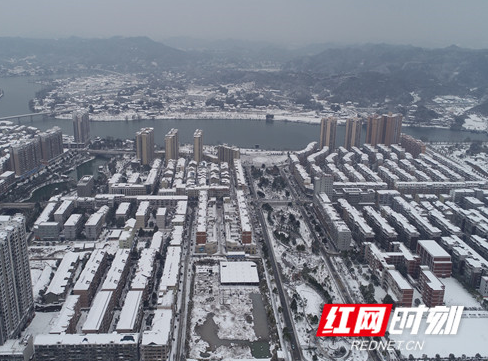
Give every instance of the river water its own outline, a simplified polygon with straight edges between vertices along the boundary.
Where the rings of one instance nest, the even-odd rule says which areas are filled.
[[[126,139],[134,138],[136,131],[143,127],[153,127],[155,131],[155,143],[163,147],[165,134],[172,128],[179,128],[179,139],[181,143],[192,143],[194,130],[198,128],[204,130],[204,144],[215,145],[225,143],[232,144],[240,147],[253,148],[257,146],[264,149],[279,150],[295,150],[304,148],[310,141],[318,141],[320,130],[319,125],[313,124],[286,122],[276,121],[270,124],[264,121],[250,120],[215,119],[205,120],[200,119],[180,120],[146,120],[135,121],[95,122],[90,123],[92,137],[99,136]],[[41,87],[34,83],[32,78],[19,77],[17,78],[0,78],[0,86],[5,92],[5,96],[0,99],[0,117],[21,114],[29,113],[28,102]],[[453,142],[467,140],[465,139],[488,141],[488,135],[463,131],[455,131],[447,129],[404,127],[403,131],[415,137],[433,141],[448,141]],[[74,134],[71,120],[54,119],[50,118],[44,120],[37,116],[32,122],[28,119],[22,120],[22,124],[32,125],[42,130],[48,129],[54,126],[59,126],[65,134]],[[343,145],[345,127],[339,126],[337,132],[336,141],[337,145]],[[364,139],[366,133],[364,128],[362,133]]]

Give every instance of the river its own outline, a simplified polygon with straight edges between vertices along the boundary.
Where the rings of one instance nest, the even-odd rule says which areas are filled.
[[[96,136],[126,139],[134,138],[136,131],[143,127],[153,127],[155,131],[155,143],[161,146],[164,144],[164,136],[172,128],[179,128],[179,139],[181,143],[192,143],[195,129],[202,129],[204,133],[204,143],[211,145],[226,143],[235,145],[239,147],[253,148],[257,146],[264,149],[277,150],[295,150],[304,148],[310,141],[318,141],[320,130],[319,125],[313,124],[276,121],[268,124],[264,121],[248,120],[214,119],[206,120],[199,119],[179,120],[145,120],[137,121],[91,122],[90,126],[92,138]],[[0,86],[5,92],[5,96],[0,99],[0,117],[12,115],[29,113],[28,102],[40,88],[39,84],[34,83],[32,78],[18,77],[20,78],[0,78]],[[488,135],[463,131],[454,131],[449,129],[404,127],[402,131],[415,137],[433,141],[462,141],[466,139],[488,141]],[[49,118],[44,120],[37,116],[32,122],[28,119],[22,120],[22,124],[32,125],[42,130],[48,129],[54,126],[59,126],[65,134],[73,134],[72,120],[55,119]],[[345,127],[340,125],[337,130],[336,142],[338,146],[343,144]],[[362,136],[364,141],[365,133],[365,127]]]

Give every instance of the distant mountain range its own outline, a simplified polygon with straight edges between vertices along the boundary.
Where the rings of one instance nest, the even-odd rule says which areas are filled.
[[[145,37],[114,37],[106,39],[85,39],[73,37],[63,39],[42,39],[0,38],[0,72],[19,63],[45,70],[47,74],[63,71],[101,69],[122,72],[156,72],[169,69],[176,69],[186,72],[189,78],[210,82],[233,82],[254,81],[288,93],[297,94],[297,98],[306,99],[311,94],[318,94],[320,98],[339,103],[351,101],[367,107],[373,104],[391,108],[399,104],[407,105],[415,101],[412,92],[420,96],[420,105],[439,95],[473,96],[479,100],[478,112],[488,114],[488,50],[463,49],[455,46],[439,49],[427,49],[418,47],[378,44],[351,46],[340,46],[332,44],[315,44],[304,47],[289,48],[268,43],[230,40],[214,41],[204,41],[184,38],[168,39],[169,46]]]
[[[368,45],[337,49],[327,49],[316,55],[300,57],[291,61],[284,65],[283,70],[308,73],[318,77],[327,77],[334,99],[338,102],[343,102],[349,100],[366,102],[382,102],[386,96],[394,101],[403,102],[414,99],[409,96],[409,92],[415,92],[420,95],[422,99],[429,99],[437,95],[451,95],[470,96],[481,98],[487,96],[488,78],[488,50],[477,50],[465,49],[454,46],[441,49],[427,49],[410,46]]]
[[[60,66],[70,64],[79,64],[88,67],[100,66],[114,68],[120,71],[130,71],[147,68],[181,66],[188,63],[189,57],[187,53],[154,41],[146,37],[114,37],[106,39],[84,39],[76,37],[60,39],[35,39],[13,38],[0,38],[0,62],[13,58],[20,59],[35,56],[35,61],[45,65]]]

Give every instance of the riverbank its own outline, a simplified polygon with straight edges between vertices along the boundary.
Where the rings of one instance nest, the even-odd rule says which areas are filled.
[[[242,112],[200,112],[198,113],[172,113],[164,115],[159,115],[147,118],[141,118],[137,117],[133,118],[133,114],[126,119],[122,119],[120,115],[96,115],[90,114],[90,121],[95,122],[131,122],[169,120],[171,121],[180,120],[231,120],[254,121],[266,121],[266,113]],[[288,123],[296,123],[318,125],[320,124],[322,117],[317,115],[313,112],[295,115],[275,114],[273,121]],[[403,123],[403,127],[408,128],[431,129],[436,129],[451,130],[450,126],[438,125],[428,125],[413,123]],[[481,134],[488,134],[488,128],[482,130],[480,127],[474,128],[464,128],[460,131]],[[72,120],[69,115],[54,117],[58,120]],[[338,119],[338,125],[345,125],[345,119]]]
[[[174,112],[166,114],[150,115],[144,115],[143,118],[140,114],[132,113],[121,113],[117,115],[99,114],[90,114],[90,121],[97,122],[135,122],[143,120],[213,120],[217,119],[222,120],[235,120],[258,121],[265,121],[268,113],[262,112],[230,112],[206,112],[184,113]],[[274,120],[278,121],[314,124],[320,124],[322,117],[318,116],[313,112],[295,115],[287,114],[274,114]],[[71,120],[71,114],[64,114],[55,117],[55,119],[62,120]],[[346,121],[339,120],[339,124]]]
[[[51,197],[44,194],[52,193],[60,186],[69,182],[65,179],[56,179],[54,180],[50,180],[35,187],[29,191],[29,196],[18,201],[21,202],[34,202],[46,200],[43,198],[47,198]]]

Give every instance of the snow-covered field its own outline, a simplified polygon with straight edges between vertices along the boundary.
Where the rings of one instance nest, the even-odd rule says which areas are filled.
[[[261,166],[264,163],[267,167],[276,165],[278,166],[286,162],[288,158],[287,154],[283,152],[271,152],[269,151],[253,153],[252,151],[241,151],[241,160],[246,164],[251,164],[257,167]]]
[[[244,346],[229,346],[223,345],[213,350],[210,344],[203,340],[204,335],[200,336],[196,329],[201,327],[208,319],[210,314],[213,314],[213,320],[217,326],[217,335],[220,340],[233,340],[254,341],[258,339],[254,330],[253,305],[250,297],[251,293],[261,293],[258,286],[234,287],[220,285],[219,264],[214,265],[196,265],[194,293],[190,325],[192,332],[190,343],[190,358],[200,359],[202,354],[208,353],[217,359],[224,359],[228,356],[238,359],[252,357],[250,347]]]
[[[448,278],[442,278],[441,281],[445,286],[445,294],[444,299],[446,306],[459,306],[461,305],[467,307],[481,307],[480,303],[467,291],[464,288],[454,277],[450,277]],[[487,321],[487,326],[488,328],[488,318]]]
[[[62,244],[50,246],[35,246],[29,247],[29,259],[42,259],[51,258],[62,259],[65,253],[72,250],[72,243],[68,244]]]
[[[425,330],[426,324],[424,321],[417,335],[411,335],[406,332],[402,335],[392,335],[391,339],[395,340],[414,341],[424,342],[424,346],[422,350],[411,350],[402,352],[406,358],[410,354],[416,357],[421,357],[425,354],[429,357],[435,357],[436,353],[443,357],[448,357],[451,353],[460,358],[463,354],[469,357],[473,357],[478,353],[484,357],[488,357],[488,327],[488,317],[482,317],[470,318],[462,317],[457,335],[425,335]]]
[[[485,131],[488,130],[488,119],[485,117],[475,114],[471,114],[465,119],[463,127],[469,130]]]
[[[47,334],[49,333],[54,322],[56,318],[59,314],[59,312],[36,312],[35,317],[23,333],[24,334],[36,335],[41,334]]]
[[[315,291],[310,287],[305,284],[301,284],[296,287],[297,292],[304,301],[303,309],[306,314],[317,315],[321,314],[323,307],[324,303],[321,296]]]

